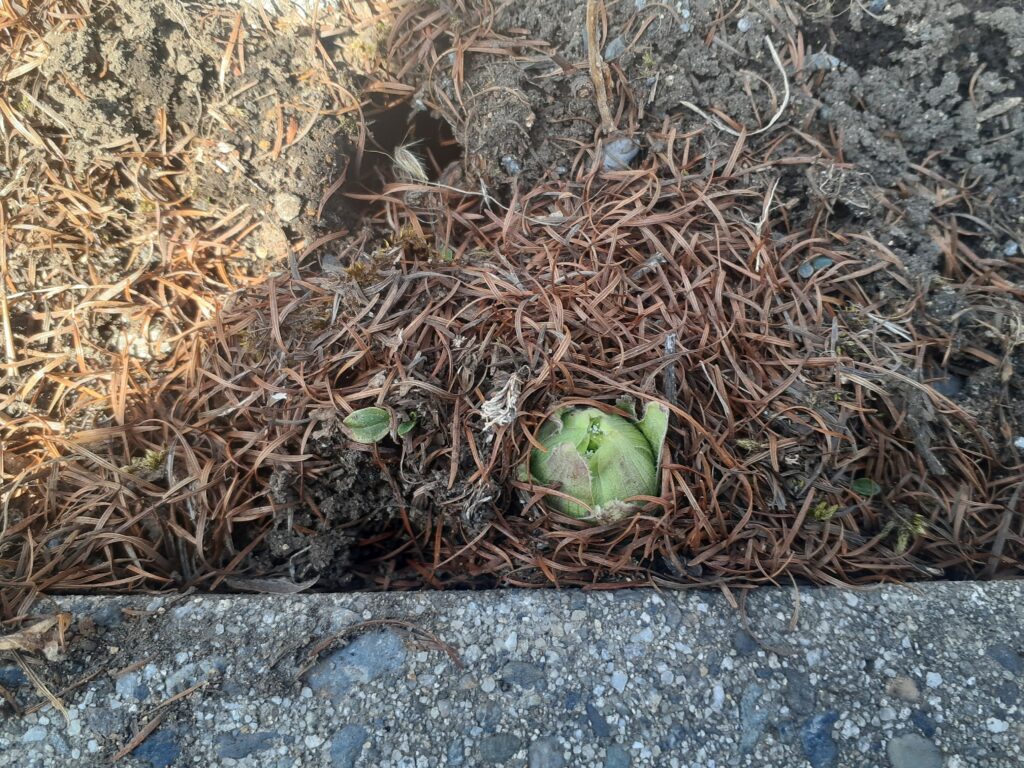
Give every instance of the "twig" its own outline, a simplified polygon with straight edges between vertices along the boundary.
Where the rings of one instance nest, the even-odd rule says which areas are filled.
[[[588,59],[589,69],[595,92],[595,96],[602,124],[602,131],[606,134],[611,134],[617,129],[607,101],[608,85],[606,67],[601,55],[597,28],[598,14],[598,6],[601,0],[587,0],[586,13],[586,30],[588,49]]]
[[[7,231],[6,217],[4,204],[0,201],[0,322],[3,338],[5,360],[8,364],[6,370],[8,378],[13,381],[18,373],[15,365],[17,358],[13,342],[13,336],[8,306],[7,291],[8,268],[6,243]]]
[[[165,714],[161,713],[145,724],[128,742],[125,746],[112,756],[110,761],[113,765],[129,754],[146,740],[151,734],[160,724],[163,720]]]

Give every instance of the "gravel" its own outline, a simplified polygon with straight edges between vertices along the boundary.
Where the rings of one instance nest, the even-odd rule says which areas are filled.
[[[272,747],[278,735],[271,732],[246,733],[237,730],[219,735],[215,738],[215,744],[217,748],[217,753],[220,758],[233,759],[241,759],[255,753],[266,751]]]
[[[839,716],[833,711],[815,715],[805,722],[800,731],[801,741],[806,758],[814,768],[830,768],[837,765],[838,755],[838,748],[833,738],[833,727]]]
[[[167,768],[177,761],[181,753],[181,748],[178,742],[178,735],[172,729],[158,729],[131,753],[140,763],[156,768]]]
[[[536,740],[529,748],[529,768],[564,768],[566,764],[562,748],[558,740],[552,736]]]
[[[1024,661],[1020,655],[1005,643],[999,643],[988,648],[986,654],[1013,675],[1020,676],[1024,673]]]
[[[314,765],[366,768],[509,766],[516,768],[754,768],[786,767],[1003,768],[1024,764],[1024,721],[1020,692],[1024,583],[932,584],[857,592],[801,588],[798,607],[792,590],[762,589],[747,596],[744,621],[720,593],[513,591],[474,593],[56,598],[56,607],[75,616],[67,658],[38,668],[52,691],[89,678],[61,696],[69,720],[47,705],[29,715],[0,717],[0,751],[6,765],[73,768],[106,764],[158,712],[164,719],[119,765],[138,768],[196,765],[285,768]],[[40,701],[32,684],[8,665],[3,676],[22,709]],[[102,626],[82,619],[123,614],[125,619]],[[190,683],[201,688],[164,705]]]
[[[506,733],[500,733],[486,738],[481,742],[479,750],[480,758],[483,762],[490,764],[503,764],[519,751],[522,745],[522,740],[517,736]]]
[[[943,768],[942,754],[936,745],[925,737],[915,734],[908,734],[889,740],[887,747],[887,755],[893,768]]]

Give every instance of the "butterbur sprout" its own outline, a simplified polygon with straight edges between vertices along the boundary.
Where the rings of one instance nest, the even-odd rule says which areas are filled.
[[[524,469],[529,481],[554,489],[565,495],[549,494],[545,501],[552,509],[576,518],[607,522],[619,520],[639,510],[643,503],[635,499],[640,496],[657,496],[660,492],[660,463],[668,428],[668,409],[662,404],[653,403],[647,406],[642,420],[629,419],[591,407],[567,407],[559,409],[540,428],[537,438],[543,449],[534,448]]]

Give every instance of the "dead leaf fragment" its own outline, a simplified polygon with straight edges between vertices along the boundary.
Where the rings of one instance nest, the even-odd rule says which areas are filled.
[[[47,659],[52,661],[56,659],[65,646],[65,632],[71,624],[71,613],[62,612],[38,622],[14,633],[0,637],[0,651],[20,651],[28,653],[42,653]]]

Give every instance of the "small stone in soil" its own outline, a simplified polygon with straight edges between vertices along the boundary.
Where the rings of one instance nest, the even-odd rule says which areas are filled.
[[[291,222],[298,218],[302,211],[302,199],[296,195],[290,193],[282,192],[274,196],[274,210],[281,221],[286,222]]]
[[[914,710],[911,714],[910,719],[913,724],[918,728],[925,737],[932,738],[936,731],[936,725],[926,713],[920,710]]]
[[[749,633],[744,630],[739,630],[732,636],[732,644],[735,650],[741,655],[745,656],[756,652],[758,648],[757,642]]]
[[[407,654],[402,638],[389,630],[368,633],[359,637],[348,645],[331,653],[315,665],[308,674],[306,682],[313,691],[325,691],[334,701],[339,701],[357,682],[370,681],[387,674],[396,672],[404,666]]]
[[[610,734],[610,727],[597,706],[588,700],[585,705],[586,712],[592,728],[595,734],[599,738],[607,738]]]
[[[47,729],[39,724],[28,729],[23,735],[21,739],[23,743],[33,743],[43,741],[47,735]]]
[[[0,666],[0,684],[8,689],[17,688],[28,683],[27,678],[19,667],[12,665]]]
[[[753,749],[761,737],[768,719],[768,712],[757,707],[764,692],[763,688],[755,683],[751,683],[743,692],[740,704],[740,747],[742,752],[748,752]]]
[[[331,765],[337,768],[352,768],[360,754],[368,735],[367,729],[361,725],[349,724],[340,729],[331,739],[330,750]],[[461,743],[459,753],[461,754]]]
[[[176,741],[176,735],[172,730],[160,729],[151,735],[130,753],[137,759],[153,768],[167,768],[175,763],[182,751]]]
[[[625,41],[620,35],[611,40],[604,49],[603,58],[606,61],[611,61],[619,57],[625,51],[627,46]]]
[[[622,694],[628,682],[628,677],[623,672],[616,670],[611,677],[611,683],[613,688],[618,692]]]
[[[784,691],[784,697],[786,702],[795,713],[802,715],[808,715],[813,711],[816,701],[815,690],[807,673],[797,669],[788,669],[784,671],[787,681],[787,685]]]
[[[1024,661],[1016,651],[1006,644],[996,644],[987,649],[987,655],[999,664],[1005,669],[1015,675],[1020,675],[1024,670]]]
[[[512,176],[518,175],[522,170],[522,166],[519,160],[515,157],[511,155],[506,155],[501,158],[501,164],[506,173]]]
[[[623,170],[629,168],[630,164],[639,154],[640,146],[629,137],[623,137],[609,141],[604,145],[602,166],[605,171]]]
[[[456,738],[449,746],[447,752],[447,766],[461,766],[464,762],[464,745],[462,739]]]
[[[272,747],[276,734],[271,732],[244,733],[239,730],[219,735],[215,740],[218,750],[218,754],[221,758],[236,760],[244,758],[255,752],[262,752]]]
[[[991,717],[986,719],[986,729],[993,734],[1005,733],[1009,728],[1009,724],[1004,720]]]
[[[502,668],[500,674],[501,678],[505,683],[523,688],[533,688],[540,687],[545,679],[545,674],[542,669],[532,664],[524,662],[510,662]]]

